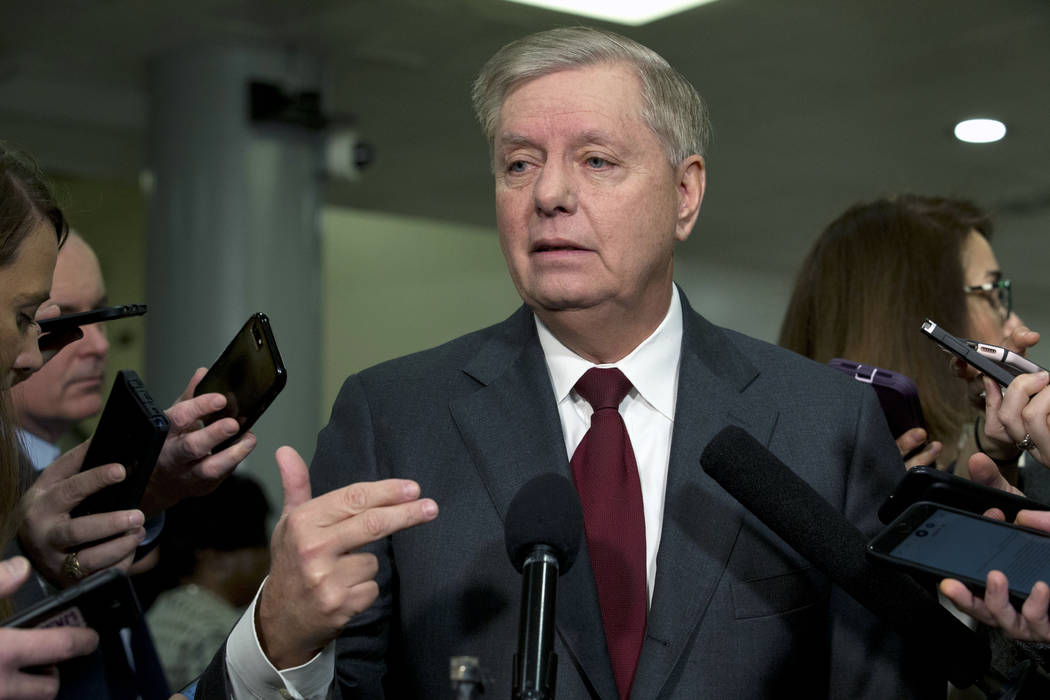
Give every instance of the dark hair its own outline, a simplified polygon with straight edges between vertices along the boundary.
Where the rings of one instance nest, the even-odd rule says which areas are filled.
[[[964,424],[974,417],[967,401],[965,384],[952,375],[946,355],[920,333],[922,320],[930,317],[949,332],[963,336],[970,335],[961,252],[965,240],[973,230],[990,239],[992,227],[988,217],[970,201],[908,194],[850,207],[824,230],[803,262],[782,326],[779,341],[782,346],[823,363],[838,356],[905,374],[917,383],[930,438],[954,445]]]
[[[29,155],[0,142],[0,272],[14,260],[23,241],[41,221],[49,221],[54,228],[60,245],[69,229],[43,174]],[[8,391],[3,391],[0,397],[0,546],[5,548],[18,525],[17,505],[21,494],[18,440]],[[0,618],[10,612],[8,600],[0,603]]]
[[[22,242],[39,222],[45,220],[51,223],[61,244],[68,232],[68,225],[43,174],[31,156],[0,142],[0,268],[10,263]]]

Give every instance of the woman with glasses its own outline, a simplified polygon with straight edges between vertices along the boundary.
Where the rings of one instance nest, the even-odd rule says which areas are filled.
[[[910,430],[897,440],[903,455],[930,440],[907,464],[932,464],[967,477],[969,455],[982,450],[994,459],[1010,481],[1016,481],[1018,448],[996,424],[988,431],[982,412],[984,387],[977,375],[949,357],[919,331],[926,317],[955,335],[1024,352],[1038,340],[1038,334],[1028,330],[1012,310],[1011,286],[1002,275],[991,247],[992,227],[989,218],[971,202],[909,194],[852,206],[823,230],[801,267],[781,330],[780,345],[823,363],[839,357],[905,374],[916,382],[927,428]]]

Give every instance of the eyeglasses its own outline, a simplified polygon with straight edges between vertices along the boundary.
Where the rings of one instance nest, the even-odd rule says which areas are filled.
[[[1012,295],[1011,280],[1005,279],[990,283],[986,283],[978,285],[970,285],[962,287],[965,293],[982,293],[993,307],[1002,317],[1004,321],[1009,317],[1012,310]]]

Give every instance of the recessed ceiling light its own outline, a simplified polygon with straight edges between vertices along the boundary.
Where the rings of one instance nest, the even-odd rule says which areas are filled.
[[[980,118],[961,121],[955,126],[954,135],[961,141],[969,143],[989,143],[999,141],[1005,136],[1006,126],[998,120]]]
[[[634,26],[638,26],[714,1],[712,0],[509,0],[511,1],[572,14]]]

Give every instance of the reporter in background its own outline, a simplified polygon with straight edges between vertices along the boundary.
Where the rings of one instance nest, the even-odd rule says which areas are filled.
[[[960,371],[938,346],[920,333],[921,323],[928,317],[953,334],[1022,351],[1038,342],[1039,335],[1025,327],[1011,307],[1010,282],[1003,278],[990,244],[992,223],[978,207],[964,200],[906,194],[851,206],[821,233],[803,263],[780,331],[780,345],[823,363],[837,356],[904,374],[916,382],[927,428],[911,430],[897,440],[903,455],[930,439],[930,443],[909,465],[939,463],[940,467],[966,477],[968,456],[981,450],[994,458],[1011,483],[1016,483],[1019,449],[999,431],[988,429],[977,408],[983,405],[980,380],[972,373],[968,384],[959,380]]]
[[[33,320],[48,296],[59,245],[66,232],[65,220],[35,164],[26,156],[0,143],[0,373],[6,389],[39,367],[43,360],[37,341],[40,329]],[[89,653],[98,643],[97,633],[86,628],[65,627],[42,630],[0,629],[0,693],[9,698],[50,698],[57,693],[59,680],[53,664]],[[17,526],[17,504],[19,492],[19,457],[7,391],[0,393],[0,542],[6,545]],[[11,612],[7,598],[29,578],[30,568],[25,558],[18,557],[0,562],[0,596],[4,596],[5,613]]]
[[[210,455],[211,448],[238,430],[235,419],[222,420],[202,429],[198,419],[225,405],[225,399],[216,393],[194,398],[191,393],[205,370],[195,373],[182,397],[166,412],[173,425],[142,506],[148,521],[137,511],[108,514],[108,533],[119,532],[115,519],[125,518],[128,525],[125,535],[84,549],[80,547],[101,539],[102,515],[94,520],[71,519],[70,511],[88,495],[123,478],[122,469],[79,474],[84,450],[83,446],[60,458],[59,440],[70,432],[76,424],[101,412],[107,387],[105,373],[109,347],[105,322],[82,326],[83,336],[62,348],[40,370],[12,389],[12,398],[26,455],[37,471],[53,466],[36,478],[25,497],[27,516],[19,532],[19,541],[37,569],[51,584],[61,587],[76,581],[69,572],[91,573],[118,564],[126,569],[140,543],[152,541],[163,522],[157,517],[164,508],[182,498],[206,493],[253,450],[256,438],[250,434],[222,453]],[[73,230],[58,253],[50,299],[65,313],[83,312],[107,306],[108,297],[98,258],[88,243]]]
[[[62,453],[58,442],[79,423],[101,413],[106,390],[106,370],[109,348],[106,322],[81,326],[82,337],[66,345],[37,372],[11,390],[11,394],[20,436],[27,456],[36,470],[43,470]],[[58,254],[50,298],[64,314],[90,311],[108,306],[108,297],[98,258],[88,243],[76,231],[71,230]]]

